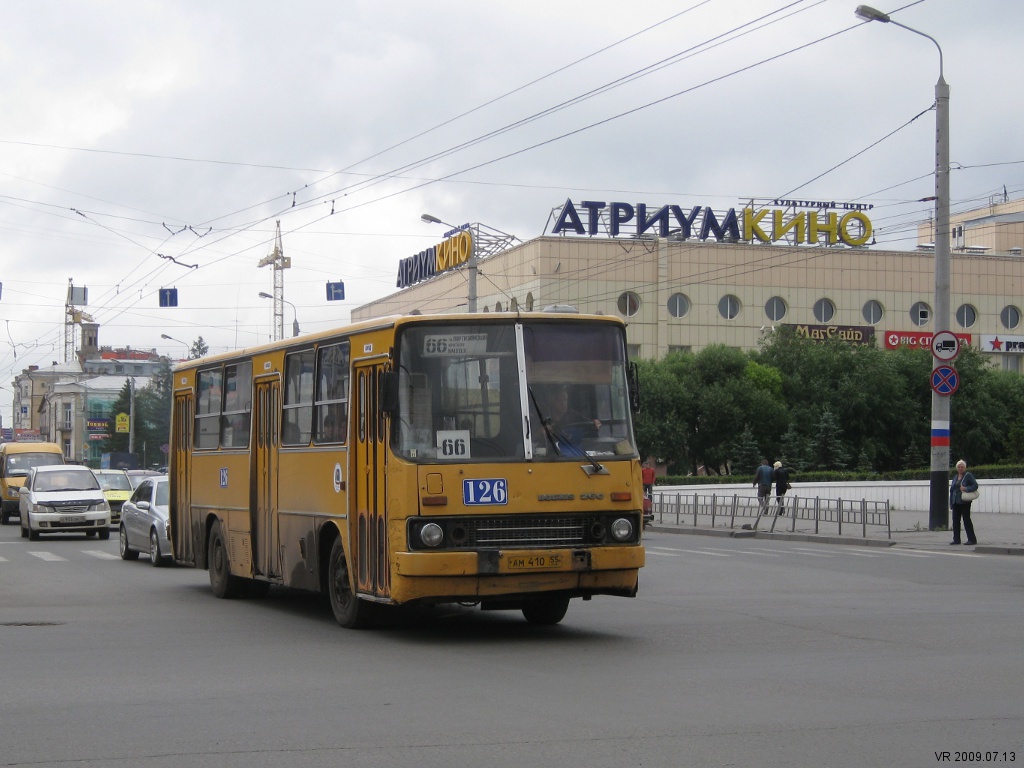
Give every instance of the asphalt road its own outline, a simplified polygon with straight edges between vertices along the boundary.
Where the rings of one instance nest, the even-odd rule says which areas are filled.
[[[154,767],[374,766],[445,767],[609,766],[920,766],[956,762],[1024,762],[1024,636],[1021,631],[1024,575],[1020,558],[951,552],[651,534],[639,598],[574,601],[563,624],[549,629],[529,626],[518,613],[487,613],[459,607],[403,612],[375,631],[343,631],[319,597],[274,588],[266,600],[219,601],[211,595],[206,572],[180,568],[153,569],[146,558],[122,563],[116,543],[73,537],[20,540],[17,526],[0,527],[0,766]]]

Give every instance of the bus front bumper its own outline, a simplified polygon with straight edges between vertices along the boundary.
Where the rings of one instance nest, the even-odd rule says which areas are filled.
[[[395,555],[396,574],[406,577],[391,596],[398,603],[457,595],[463,600],[544,591],[567,591],[581,595],[600,594],[636,594],[638,571],[646,562],[643,546],[622,546],[573,549],[487,550],[464,552],[400,552]]]

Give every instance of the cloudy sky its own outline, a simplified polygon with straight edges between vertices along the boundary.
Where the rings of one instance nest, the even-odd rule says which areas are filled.
[[[277,220],[291,268],[284,272],[286,333],[295,314],[304,332],[346,323],[351,308],[394,291],[398,261],[438,241],[445,228],[419,221],[425,211],[454,224],[477,221],[527,240],[544,233],[550,211],[568,198],[730,208],[750,199],[784,196],[870,203],[880,246],[912,249],[916,224],[930,215],[934,162],[934,90],[940,59],[932,41],[891,24],[863,23],[854,16],[855,0],[553,0],[309,1],[210,0],[8,0],[0,44],[0,412],[10,425],[11,379],[25,367],[63,360],[64,307],[69,282],[88,289],[88,313],[101,324],[100,343],[182,355],[199,335],[217,352],[271,339],[272,325],[272,269],[257,264],[272,251]],[[1020,40],[1024,11],[1021,0],[906,0],[880,9],[939,41],[951,90],[952,210],[1024,194]],[[344,280],[346,302],[326,302],[325,283]],[[179,307],[159,308],[158,290],[177,287]]]

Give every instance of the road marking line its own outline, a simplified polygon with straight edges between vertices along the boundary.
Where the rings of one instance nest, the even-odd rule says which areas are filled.
[[[42,560],[52,562],[57,562],[66,561],[66,558],[61,557],[50,552],[40,551],[30,551],[27,553]]]
[[[923,551],[916,556],[926,556],[933,555],[974,558],[983,556],[973,552],[963,552],[941,551],[929,551],[925,552]],[[905,554],[904,552],[898,551],[893,551],[894,554]]]
[[[729,557],[730,555],[704,550],[683,549],[682,552],[686,552],[695,554],[699,554],[711,556],[724,557]]]
[[[97,550],[83,550],[82,552],[85,554],[102,559],[111,560],[115,560],[120,559],[119,556],[109,552]]]
[[[894,549],[886,550],[888,554],[899,556],[917,558],[924,558],[929,557],[931,553],[914,553],[901,551]]]
[[[725,548],[707,548],[710,550],[720,552],[724,552],[732,554],[745,555],[750,555],[750,554],[763,556],[778,557],[779,555],[774,553],[762,552],[754,550],[729,549]]]

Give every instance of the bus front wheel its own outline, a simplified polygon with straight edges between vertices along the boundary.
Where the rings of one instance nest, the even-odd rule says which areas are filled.
[[[528,623],[538,625],[554,625],[559,623],[566,615],[569,603],[569,598],[547,598],[529,602],[523,605],[522,610],[524,617]]]
[[[351,590],[347,562],[342,541],[339,539],[334,542],[330,555],[328,569],[328,591],[332,610],[339,626],[355,629],[363,628],[369,625],[372,606],[355,595]]]
[[[230,573],[229,555],[221,523],[217,520],[211,529],[208,546],[208,565],[211,588],[216,597],[228,599],[238,597],[241,591],[242,580]]]

